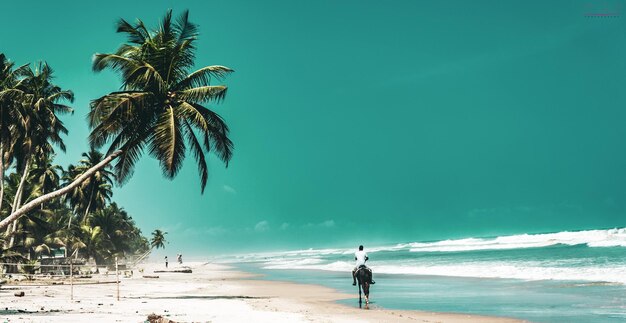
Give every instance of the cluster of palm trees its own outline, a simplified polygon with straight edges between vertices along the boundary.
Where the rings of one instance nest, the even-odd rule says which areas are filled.
[[[128,35],[128,43],[122,45],[115,53],[94,55],[93,71],[108,69],[121,73],[122,88],[92,101],[88,118],[92,131],[88,138],[91,149],[77,165],[71,165],[66,169],[54,164],[55,149],[66,150],[61,136],[68,132],[58,116],[74,111],[68,104],[73,101],[73,93],[52,83],[54,71],[45,63],[16,66],[0,53],[0,220],[0,230],[4,230],[0,256],[14,256],[13,250],[27,258],[33,259],[61,246],[70,255],[81,254],[101,262],[118,255],[163,246],[163,232],[149,243],[126,212],[111,201],[113,184],[126,182],[132,174],[136,163],[145,150],[159,161],[164,175],[171,179],[177,175],[189,147],[197,162],[202,192],[207,184],[208,172],[206,153],[213,152],[228,165],[232,155],[233,144],[228,137],[229,129],[221,117],[204,105],[222,100],[226,94],[227,86],[209,84],[214,79],[220,80],[233,71],[225,66],[207,66],[193,72],[197,26],[189,21],[187,11],[174,20],[170,9],[156,28],[150,32],[140,19],[133,25],[122,19],[117,26],[117,31]],[[105,153],[98,152],[105,147]]]
[[[66,150],[61,135],[68,132],[59,118],[60,114],[72,112],[72,108],[63,103],[73,101],[73,93],[52,83],[53,71],[46,63],[37,63],[33,69],[30,65],[16,66],[0,53],[0,135],[0,183],[1,187],[0,214],[4,219],[27,202],[67,185],[103,159],[103,155],[94,149],[84,154],[78,165],[70,165],[65,171],[61,166],[54,164],[55,148]],[[56,250],[63,250],[67,254],[92,258],[99,262],[106,262],[115,256],[144,251],[148,248],[148,242],[129,215],[115,203],[111,203],[113,185],[115,176],[108,166],[100,169],[73,189],[62,199],[53,199],[34,208],[5,228],[3,243],[4,255],[31,260],[50,255]]]

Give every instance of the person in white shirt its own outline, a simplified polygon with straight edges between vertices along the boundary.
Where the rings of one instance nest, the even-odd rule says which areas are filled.
[[[372,273],[371,269],[366,266],[365,264],[368,259],[369,259],[367,254],[364,250],[364,249],[363,245],[359,245],[359,250],[355,252],[355,258],[356,262],[355,267],[352,272],[353,282],[353,286],[356,285],[356,273],[359,269],[362,266],[369,270],[370,274]],[[371,284],[375,284],[375,283],[372,278],[371,283]]]

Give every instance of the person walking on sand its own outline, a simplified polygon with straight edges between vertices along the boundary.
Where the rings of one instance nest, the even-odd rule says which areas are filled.
[[[358,249],[359,250],[355,252],[355,260],[356,262],[355,267],[352,271],[353,285],[354,287],[356,284],[356,274],[358,270],[362,267],[369,271],[372,278],[370,283],[375,285],[375,281],[373,279],[373,275],[371,269],[365,265],[366,261],[369,259],[367,254],[364,250],[364,249],[363,245],[360,245]]]
[[[182,254],[177,254],[177,257],[178,263],[182,265]]]
[[[168,257],[166,256],[164,257],[165,261],[165,267],[168,268]]]

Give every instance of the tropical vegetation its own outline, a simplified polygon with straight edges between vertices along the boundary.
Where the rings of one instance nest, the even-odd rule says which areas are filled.
[[[170,9],[155,29],[149,31],[140,19],[134,25],[122,19],[117,23],[117,32],[125,34],[129,40],[114,53],[96,54],[93,63],[93,70],[97,72],[108,69],[120,74],[122,82],[120,90],[92,100],[88,115],[90,148],[77,164],[64,167],[55,163],[56,153],[66,151],[63,136],[69,133],[62,120],[62,114],[72,113],[73,92],[54,83],[54,70],[45,62],[17,66],[0,52],[0,220],[0,259],[31,261],[62,251],[66,256],[93,259],[98,263],[106,263],[115,257],[142,254],[164,246],[166,232],[155,230],[151,242],[144,236],[130,215],[113,201],[114,187],[128,181],[138,160],[146,152],[159,161],[164,176],[171,179],[177,176],[189,148],[196,161],[199,173],[201,192],[205,189],[208,179],[207,154],[213,152],[228,166],[233,148],[227,125],[218,114],[207,108],[207,104],[223,100],[227,92],[227,86],[210,84],[214,80],[221,80],[233,71],[225,66],[213,65],[193,71],[198,27],[189,21],[187,11],[174,20]]]

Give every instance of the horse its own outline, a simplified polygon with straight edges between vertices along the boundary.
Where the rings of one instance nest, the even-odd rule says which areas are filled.
[[[362,308],[362,290],[365,297],[365,309],[369,309],[369,290],[372,277],[371,271],[365,266],[360,266],[355,275],[357,279],[358,283],[359,293],[359,307]]]

